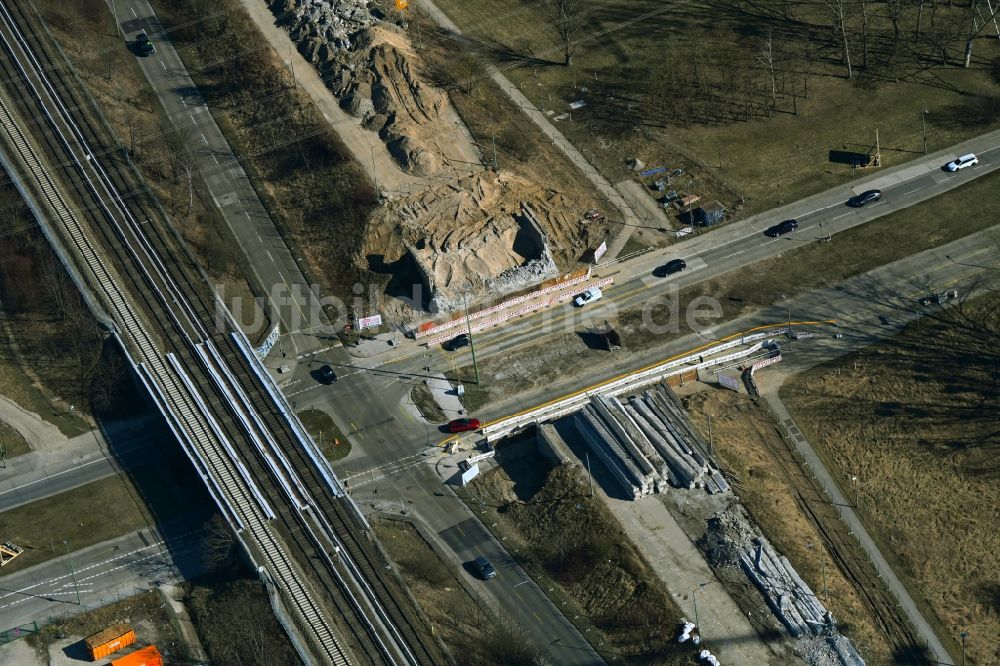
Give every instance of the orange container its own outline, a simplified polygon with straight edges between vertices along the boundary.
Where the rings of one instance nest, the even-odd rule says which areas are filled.
[[[135,642],[136,638],[134,630],[128,624],[116,624],[102,631],[87,637],[84,642],[88,650],[92,660],[97,660],[121,649]]]
[[[147,647],[124,656],[112,661],[110,666],[163,666],[163,659],[155,645],[151,645]]]

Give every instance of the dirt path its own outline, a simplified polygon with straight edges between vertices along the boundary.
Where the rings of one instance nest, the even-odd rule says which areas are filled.
[[[67,438],[57,427],[43,420],[40,416],[24,409],[14,402],[0,395],[0,420],[18,432],[28,443],[32,450],[37,450],[47,448],[52,445],[66,442]]]
[[[437,144],[447,147],[442,161],[450,166],[455,174],[424,177],[411,175],[400,169],[392,159],[385,145],[375,133],[361,127],[361,121],[344,111],[315,68],[297,50],[288,33],[275,24],[275,18],[264,0],[241,0],[243,5],[280,60],[290,67],[298,84],[333,127],[354,158],[366,171],[380,190],[397,193],[409,193],[451,180],[454,176],[480,170],[481,160],[473,139],[453,108],[449,106],[442,116],[456,128],[451,137],[438,137]]]

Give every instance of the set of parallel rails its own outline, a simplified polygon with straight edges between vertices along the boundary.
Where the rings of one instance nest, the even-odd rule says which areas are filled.
[[[399,581],[389,574],[383,557],[366,533],[354,520],[355,506],[331,490],[328,480],[304,452],[293,427],[277,407],[274,399],[254,376],[237,346],[229,337],[217,333],[208,337],[218,342],[227,366],[240,375],[239,384],[253,395],[253,402],[263,409],[261,415],[293,467],[301,472],[310,497],[318,510],[313,512],[329,537],[347,555],[340,557],[361,593],[368,599],[367,608],[378,616],[381,631],[388,633],[407,663],[439,663],[443,658],[427,626],[415,611]],[[141,232],[152,233],[152,249],[148,238],[140,237],[136,242],[147,260],[152,263],[157,285],[171,296],[175,304],[183,305],[180,315],[170,313],[176,326],[186,328],[197,337],[203,337],[216,321],[215,301],[206,294],[204,281],[198,275],[192,279],[190,266],[168,260],[169,272],[156,256],[172,256],[173,247],[157,225],[142,225]],[[375,645],[378,641],[370,622],[365,618],[358,603],[345,604],[342,598],[332,600],[340,613],[353,616],[364,625],[362,632],[351,622],[351,639],[361,645],[366,656],[380,651],[387,660],[392,661],[384,645]],[[311,545],[300,548],[300,560],[314,566],[317,552],[325,556],[325,571],[312,571],[319,576],[333,574],[341,591],[351,595],[319,540],[299,516],[298,525],[288,525],[286,530],[293,538],[306,532]],[[248,460],[256,479],[263,473],[281,477],[272,462],[254,465],[255,460]],[[212,413],[233,411],[233,405],[204,396]],[[185,293],[195,298],[190,303],[182,298],[172,280],[172,275],[179,275],[185,283]],[[118,206],[130,197],[132,206],[140,205],[141,196],[117,196],[127,181],[115,184]],[[57,74],[61,68],[50,63],[44,69]],[[198,386],[204,386],[207,379],[202,372]],[[305,607],[302,615],[308,618],[314,615]],[[335,596],[326,584],[323,591],[329,596]],[[259,452],[257,463],[268,454]],[[111,176],[119,176],[112,165]],[[85,108],[78,104],[69,108]]]
[[[11,110],[0,99],[0,125],[42,199],[56,218],[62,232],[79,254],[90,280],[99,290],[103,301],[119,327],[117,334],[142,370],[157,402],[168,408],[174,420],[170,425],[175,431],[218,504],[234,524],[243,530],[274,581],[286,593],[286,599],[315,636],[314,641],[332,664],[350,663],[324,611],[313,599],[268,523],[272,511],[258,488],[248,483],[238,469],[239,461],[227,449],[223,434],[211,426],[204,405],[191,385],[185,385],[177,365],[169,367],[155,337],[150,333],[124,289],[120,275],[106,264],[72,209],[63,198],[60,186],[41,162],[31,141],[21,128]],[[4,68],[11,81],[20,79],[40,104],[52,134],[62,149],[72,155],[78,177],[87,183],[96,198],[100,199],[99,190],[76,155],[65,121],[46,109],[45,98],[54,103],[37,68],[32,66],[29,47],[20,34],[7,5],[0,5],[1,18],[0,41],[9,59]],[[169,313],[176,325],[191,313]],[[157,288],[148,271],[143,271],[148,287]],[[106,205],[101,212],[113,222],[113,213]],[[195,328],[196,324],[188,319],[185,327]],[[100,186],[108,193],[106,181]]]

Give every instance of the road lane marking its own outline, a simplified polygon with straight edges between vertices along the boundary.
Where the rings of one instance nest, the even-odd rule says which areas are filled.
[[[265,250],[267,254],[267,255],[272,263],[275,263],[273,258],[269,250]]]
[[[852,211],[849,211],[837,216],[831,219],[835,220],[839,219],[851,214]]]
[[[903,194],[903,196],[906,196],[915,192],[919,192],[918,191],[923,188],[916,188],[916,189],[909,191]]]
[[[160,59],[159,62],[164,71],[167,69],[162,59]]]
[[[44,477],[0,492],[1,495],[21,490],[35,484],[48,481],[55,477],[73,472],[87,466],[103,462],[109,462],[108,458],[102,457],[81,464],[77,466],[51,474],[49,474]]]
[[[202,133],[201,132],[201,136],[203,144],[206,145],[208,144],[207,140],[204,134]],[[214,155],[213,156],[214,158]]]
[[[193,114],[189,114],[189,117],[194,125],[197,126],[197,122]]]
[[[135,18],[137,18],[137,16],[136,12],[134,8],[130,8],[132,13]]]

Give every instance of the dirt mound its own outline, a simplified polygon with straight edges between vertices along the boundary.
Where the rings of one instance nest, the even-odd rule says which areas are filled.
[[[453,184],[443,185],[388,203],[377,212],[367,230],[363,257],[380,256],[386,264],[393,264],[408,255],[413,259],[424,285],[430,290],[433,310],[448,311],[462,306],[464,297],[472,303],[487,295],[496,296],[529,286],[558,273],[548,245],[547,237],[549,229],[579,226],[563,196],[505,172],[484,171],[460,179]],[[541,228],[537,227],[522,214],[525,203],[529,206]]]
[[[427,176],[439,173],[445,168],[445,149],[454,142],[454,113],[446,94],[423,81],[421,74],[423,64],[398,26],[377,19],[368,8],[367,0],[283,0],[276,12],[305,56],[320,68],[328,78],[328,84],[346,111],[361,119],[365,127],[379,133],[400,169],[417,176]]]
[[[744,508],[739,503],[734,503],[708,521],[707,530],[699,545],[705,553],[710,564],[714,567],[734,567],[739,565],[740,553],[746,548],[759,536]]]

